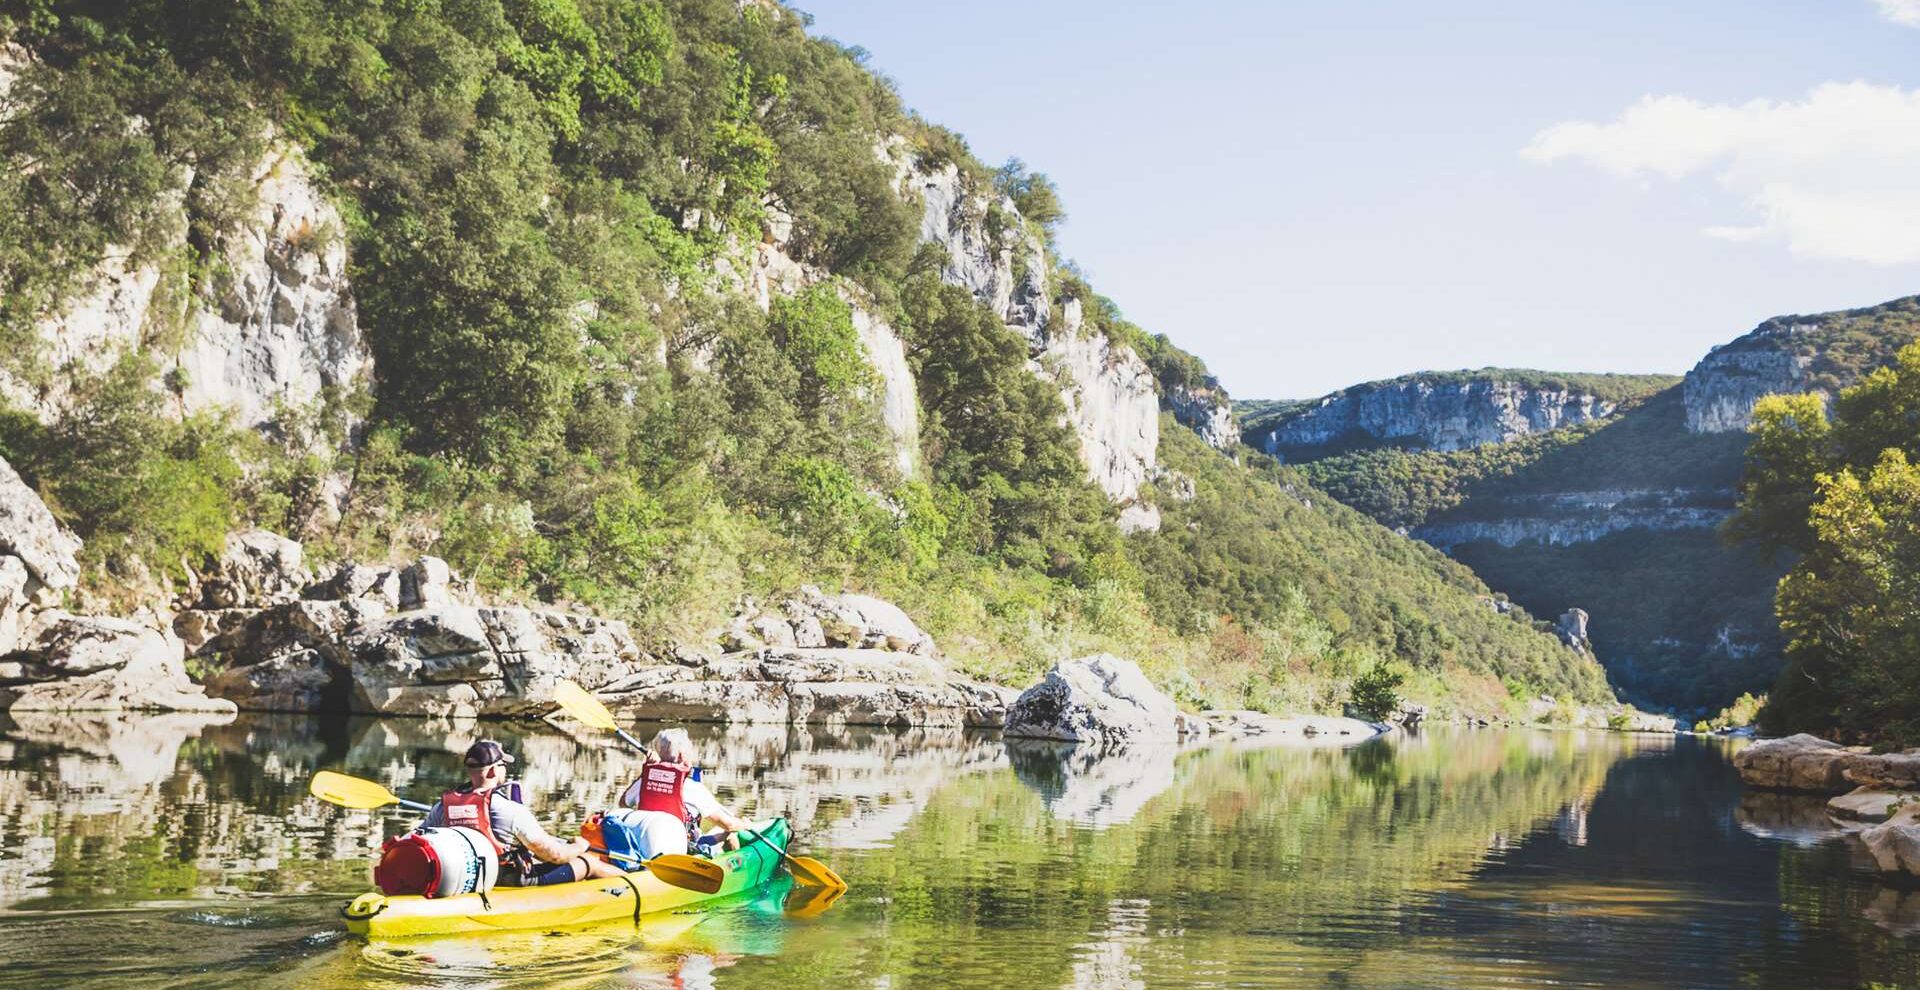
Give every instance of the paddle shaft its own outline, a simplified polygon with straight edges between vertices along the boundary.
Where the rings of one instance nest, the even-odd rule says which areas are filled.
[[[649,758],[654,756],[653,751],[623,729],[615,727],[614,730],[620,738]]]

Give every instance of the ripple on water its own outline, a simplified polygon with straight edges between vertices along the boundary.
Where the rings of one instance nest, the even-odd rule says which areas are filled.
[[[293,924],[295,919],[282,912],[266,911],[251,908],[235,909],[200,908],[170,913],[165,919],[178,924],[211,926],[219,928],[268,929],[282,927]]]

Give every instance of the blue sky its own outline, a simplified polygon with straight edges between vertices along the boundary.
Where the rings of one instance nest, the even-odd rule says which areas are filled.
[[[865,49],[914,110],[961,133],[989,164],[1015,155],[1057,180],[1070,215],[1060,243],[1131,319],[1199,354],[1237,397],[1302,397],[1405,371],[1497,365],[1567,370],[1683,372],[1708,350],[1773,315],[1859,306],[1920,292],[1920,0],[1716,0],[1606,3],[1390,2],[1119,4],[1078,0],[985,0],[939,5],[863,0],[799,0],[818,33]]]

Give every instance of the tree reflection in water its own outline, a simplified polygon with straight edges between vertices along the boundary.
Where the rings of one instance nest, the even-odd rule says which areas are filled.
[[[412,824],[404,811],[351,812],[318,803],[304,792],[313,769],[338,768],[426,798],[459,775],[458,754],[483,733],[506,741],[543,820],[564,829],[605,804],[635,770],[633,756],[602,739],[539,726],[299,717],[62,719],[0,719],[0,966],[23,987],[75,985],[91,965],[103,986],[488,986],[1071,987],[1216,985],[1429,987],[1503,985],[1842,987],[1920,984],[1913,941],[1920,901],[1853,872],[1849,848],[1790,802],[1745,798],[1717,746],[1659,736],[1492,731],[1396,736],[1343,749],[1226,744],[1114,754],[951,733],[702,727],[709,781],[725,800],[750,812],[790,811],[810,852],[825,856],[855,887],[842,902],[813,917],[786,915],[778,889],[714,911],[598,930],[368,945],[339,936],[333,910],[367,883],[367,861],[382,839]]]

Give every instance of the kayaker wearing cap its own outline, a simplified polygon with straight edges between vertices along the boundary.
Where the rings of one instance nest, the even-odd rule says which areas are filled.
[[[642,858],[663,854],[686,854],[703,821],[711,821],[730,832],[753,827],[751,823],[733,814],[712,795],[702,782],[692,777],[696,756],[689,734],[683,729],[671,728],[659,731],[652,741],[653,758],[644,763],[638,778],[622,794],[619,805],[641,811],[635,824],[641,831],[638,841]]]
[[[620,870],[588,855],[590,847],[586,840],[562,841],[542,828],[529,808],[497,791],[507,779],[507,767],[515,761],[496,740],[480,740],[467,749],[464,761],[469,777],[468,785],[445,792],[421,824],[426,827],[462,826],[484,834],[500,856],[502,883],[527,886],[562,883],[585,878],[619,876]]]

